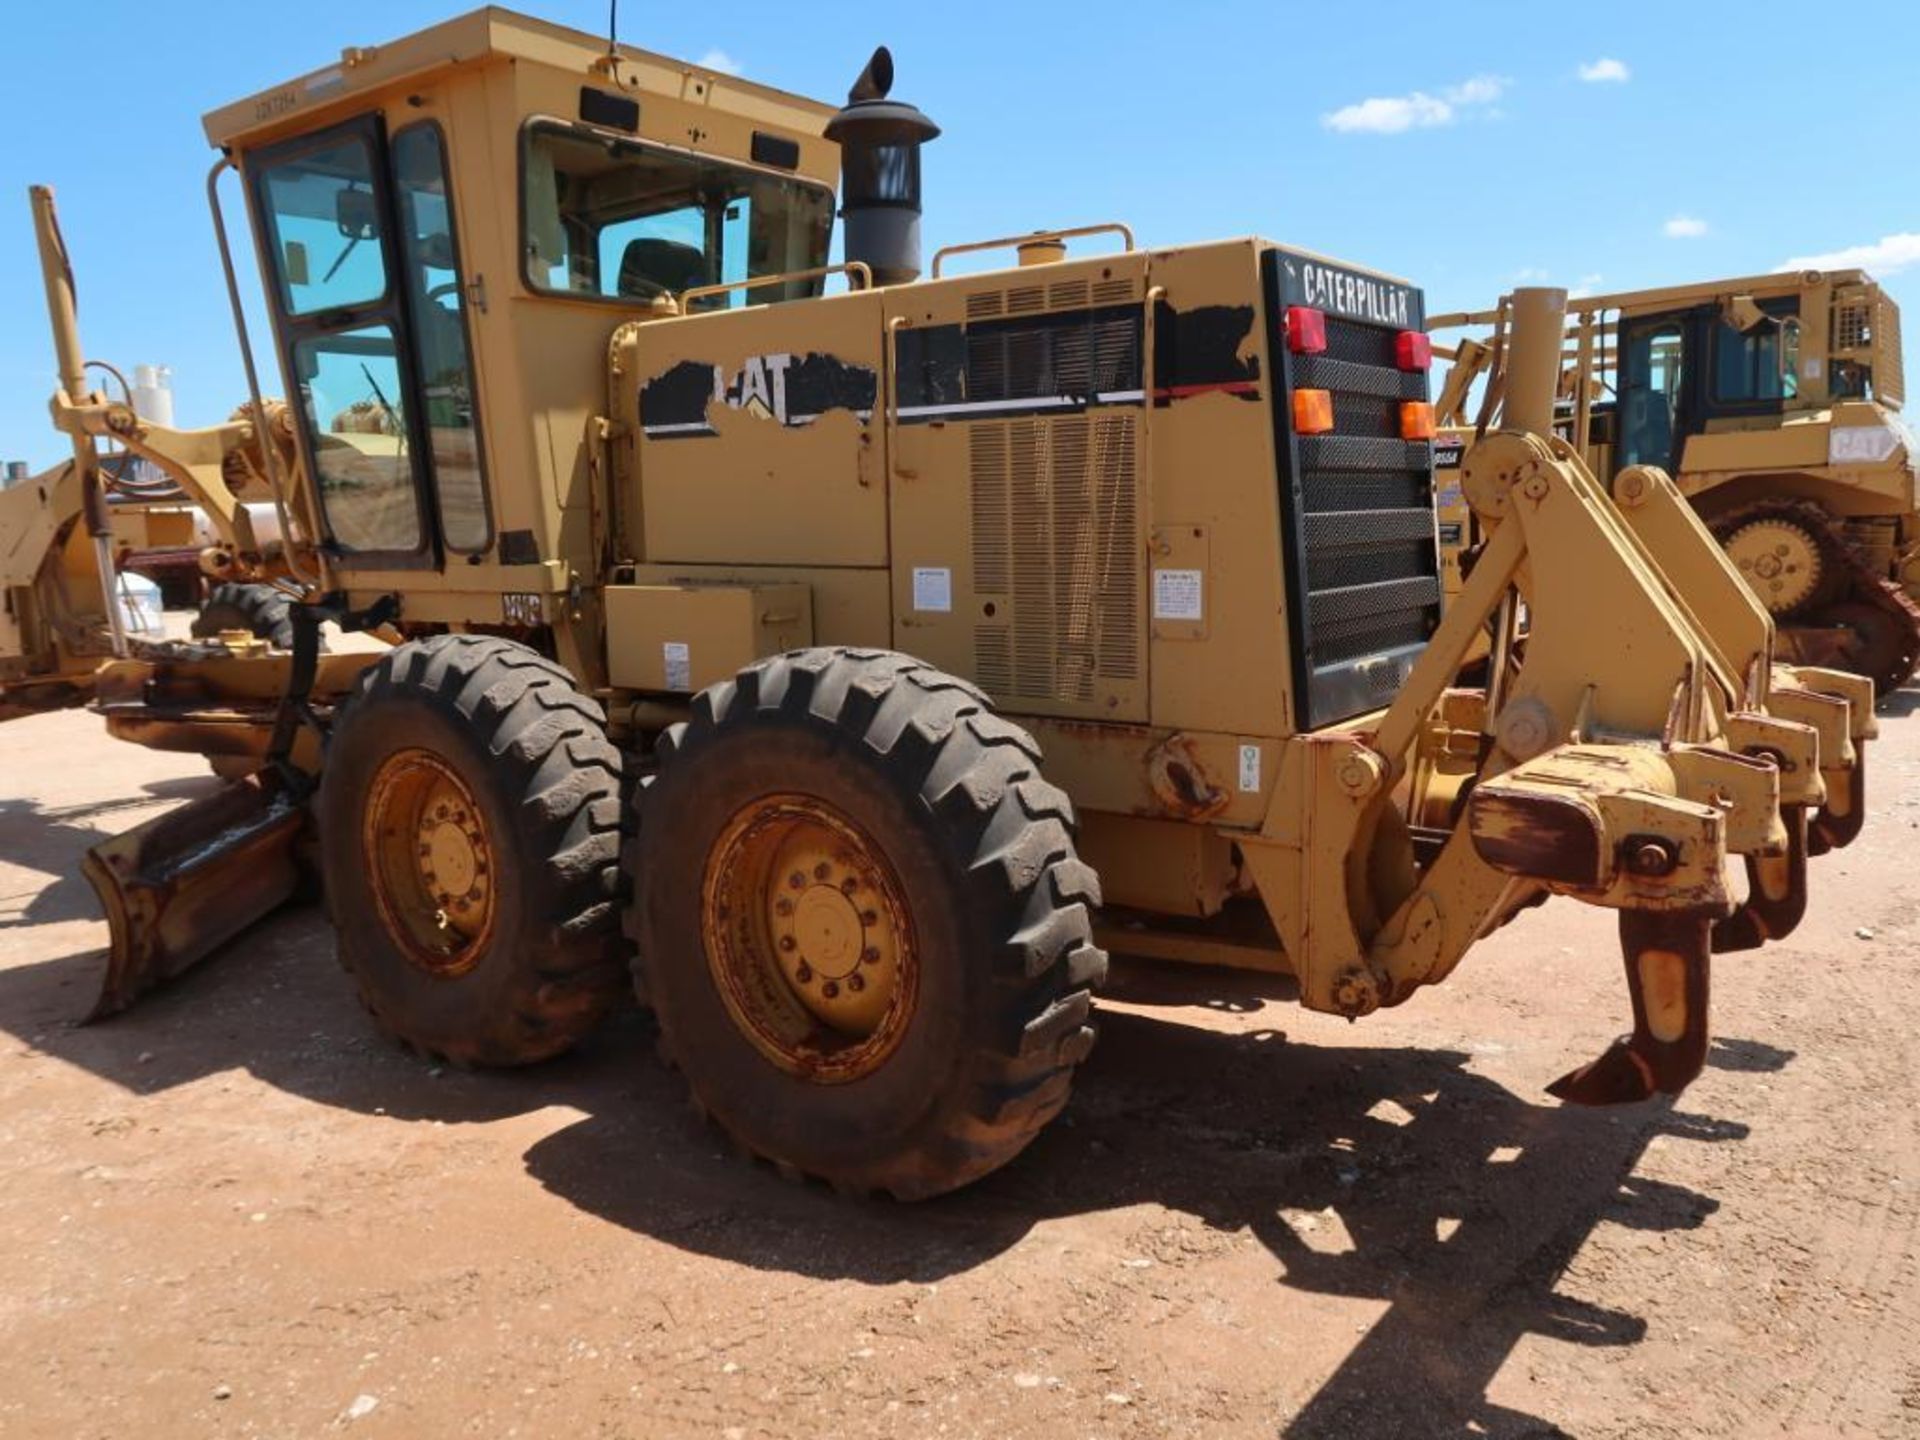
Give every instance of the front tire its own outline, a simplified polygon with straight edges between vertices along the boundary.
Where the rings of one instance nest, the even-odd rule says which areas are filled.
[[[295,643],[291,596],[271,585],[225,582],[216,586],[191,625],[191,636],[204,639],[217,638],[224,631],[236,630],[248,632],[277,649],[291,651]]]
[[[655,1008],[666,1056],[684,1072],[697,1104],[741,1145],[792,1175],[816,1176],[843,1190],[917,1199],[957,1188],[1011,1160],[1066,1103],[1073,1068],[1091,1048],[1090,989],[1105,974],[1105,956],[1090,940],[1098,880],[1075,854],[1070,801],[1040,777],[1038,747],[970,685],[899,654],[817,648],[761,662],[696,697],[690,722],[667,731],[657,747],[659,769],[636,793],[636,827],[623,861],[635,898],[630,913],[638,982]]]
[[[364,1004],[382,1028],[416,1050],[462,1064],[519,1065],[558,1055],[588,1032],[625,991],[615,900],[620,806],[620,757],[606,735],[603,711],[563,669],[522,644],[494,637],[449,634],[401,645],[364,672],[330,739],[317,806],[323,875],[342,964],[357,981]]]

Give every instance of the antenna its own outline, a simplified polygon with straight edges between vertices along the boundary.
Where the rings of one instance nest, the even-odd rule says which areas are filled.
[[[609,15],[608,56],[610,61],[617,60],[617,22],[618,0],[609,0]]]

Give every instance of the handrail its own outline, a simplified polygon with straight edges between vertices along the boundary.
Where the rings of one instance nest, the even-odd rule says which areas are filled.
[[[899,468],[898,433],[899,429],[898,382],[898,333],[910,324],[908,317],[897,315],[886,320],[885,335],[883,389],[879,398],[882,408],[883,436],[888,477],[898,479],[915,479],[916,475]]]
[[[826,277],[838,273],[861,279],[860,290],[872,290],[874,286],[871,269],[864,261],[850,261],[846,263],[689,288],[677,294],[677,300],[683,312],[690,301],[739,290],[745,290],[772,285]]]
[[[1093,225],[1066,229],[1038,231],[1023,235],[999,237],[993,239],[946,246],[935,253],[931,266],[931,279],[940,279],[943,260],[953,256],[1011,247],[1018,247],[1037,242],[1061,241],[1103,234],[1118,234],[1123,238],[1125,251],[1130,252],[1137,248],[1135,237],[1130,227],[1121,222],[1107,222]]]
[[[302,584],[320,588],[323,583],[320,574],[306,575],[298,555],[285,492],[287,484],[280,462],[280,455],[264,404],[218,191],[221,173],[231,167],[238,175],[240,167],[225,154],[213,166],[208,175],[207,194],[252,408],[252,422],[266,465],[282,542],[282,558],[293,578]],[[309,542],[318,542],[319,536],[308,536]]]

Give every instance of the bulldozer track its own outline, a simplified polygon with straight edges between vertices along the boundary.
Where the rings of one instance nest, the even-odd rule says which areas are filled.
[[[1857,649],[1845,655],[1820,655],[1831,642],[1824,636],[1813,642],[1817,650],[1806,658],[1815,663],[1833,663],[1873,678],[1878,694],[1887,695],[1909,682],[1920,667],[1920,609],[1902,588],[1874,571],[1835,525],[1833,516],[1816,501],[1771,499],[1744,506],[1714,518],[1709,527],[1723,546],[1742,529],[1759,521],[1784,521],[1804,531],[1817,544],[1823,575],[1840,578],[1838,588],[1829,582],[1822,587],[1828,597],[1814,602],[1804,614],[1775,618],[1782,633],[1840,626],[1860,632],[1846,617],[1847,607],[1861,607],[1886,621],[1886,634],[1877,642],[1872,635],[1863,636]]]

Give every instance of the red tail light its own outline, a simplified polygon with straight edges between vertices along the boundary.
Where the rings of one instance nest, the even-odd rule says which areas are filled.
[[[1327,349],[1325,317],[1322,311],[1303,306],[1289,306],[1286,313],[1286,331],[1289,350],[1297,354],[1319,354]]]
[[[1429,369],[1431,364],[1431,339],[1426,333],[1419,331],[1402,331],[1397,334],[1395,345],[1396,362],[1400,369],[1410,371],[1424,371]]]

